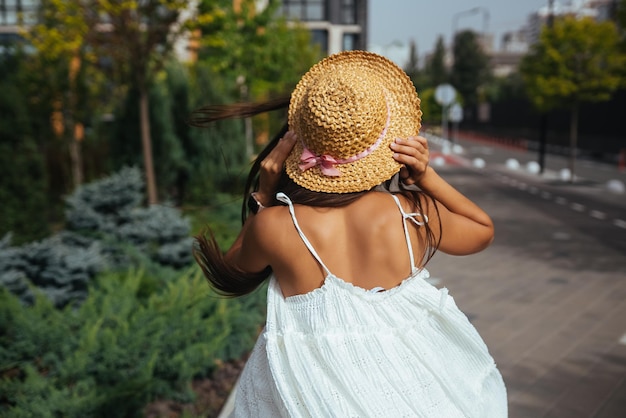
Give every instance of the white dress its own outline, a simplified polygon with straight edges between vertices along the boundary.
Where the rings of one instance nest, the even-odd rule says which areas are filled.
[[[232,417],[426,417],[447,418],[460,417],[495,418],[507,416],[506,390],[500,374],[482,339],[445,289],[439,290],[425,281],[429,276],[427,270],[415,268],[406,220],[415,221],[416,214],[406,214],[394,195],[402,216],[413,273],[395,288],[382,292],[366,290],[341,280],[328,270],[298,225],[292,203],[283,193],[278,198],[287,203],[297,230],[310,251],[327,273],[324,284],[313,292],[284,298],[276,278],[269,279],[266,325],[255,346],[239,380]]]

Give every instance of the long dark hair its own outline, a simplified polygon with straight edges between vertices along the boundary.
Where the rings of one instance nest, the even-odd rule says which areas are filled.
[[[263,271],[255,273],[246,272],[226,261],[212,231],[208,228],[194,238],[193,255],[211,286],[219,293],[225,296],[241,296],[252,292],[270,276],[272,270],[269,265]],[[258,103],[239,103],[227,105],[213,105],[200,108],[193,112],[188,122],[191,126],[204,127],[215,121],[226,119],[251,117],[265,112],[286,108],[289,104],[289,95]],[[281,191],[288,195],[294,204],[323,207],[339,207],[346,206],[360,198],[369,191],[349,193],[336,193],[314,192],[300,186],[291,180],[283,169],[279,183],[277,192]],[[288,125],[285,123],[263,150],[257,156],[252,164],[244,186],[241,219],[243,225],[248,216],[246,200],[251,192],[258,190],[261,163],[274,148],[278,142],[288,131]],[[430,195],[411,186],[406,186],[395,178],[376,187],[376,189],[401,194],[408,198],[419,213],[423,213],[422,197],[429,199],[437,211],[437,206]],[[441,234],[441,225],[438,221],[439,229],[438,234],[434,233],[427,222],[424,226],[427,244],[423,255],[424,265],[433,257],[439,245]],[[271,205],[283,204],[274,200]]]

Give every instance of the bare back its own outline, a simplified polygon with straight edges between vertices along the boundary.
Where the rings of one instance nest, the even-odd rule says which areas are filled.
[[[387,193],[370,192],[351,204],[341,208],[318,208],[294,204],[294,213],[301,230],[322,262],[333,275],[356,286],[366,289],[380,288],[389,289],[398,285],[413,272],[406,239],[402,213],[391,195]],[[321,286],[328,273],[311,252],[299,234],[287,207],[273,207],[272,219],[270,223],[274,225],[271,240],[263,240],[269,245],[270,263],[285,297],[307,293]],[[412,244],[413,258],[419,268],[425,251],[425,229],[407,221],[407,230]],[[399,200],[406,214],[412,211],[412,204],[400,195]]]

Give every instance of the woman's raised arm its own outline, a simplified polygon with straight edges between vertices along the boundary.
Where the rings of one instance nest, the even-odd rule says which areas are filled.
[[[267,267],[267,258],[260,247],[260,241],[265,225],[252,225],[256,220],[257,216],[253,214],[245,222],[237,238],[224,257],[226,261],[245,271],[252,272],[257,272]],[[296,135],[289,131],[285,135],[262,162],[259,174],[259,189],[255,194],[256,199],[262,206],[269,206],[273,199],[284,165],[285,160],[295,144]]]
[[[405,184],[415,184],[436,200],[437,208],[427,208],[428,214],[432,222],[437,222],[437,217],[441,224],[442,232],[439,249],[444,252],[455,255],[467,255],[483,250],[492,242],[494,235],[494,227],[490,217],[477,205],[440,177],[428,163],[429,159],[428,143],[426,139],[419,136],[406,139],[398,139],[390,145],[394,153],[394,159],[405,166],[400,173],[402,180]]]

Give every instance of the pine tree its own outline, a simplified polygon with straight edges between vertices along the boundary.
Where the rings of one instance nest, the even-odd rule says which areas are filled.
[[[464,106],[474,107],[478,104],[479,98],[479,89],[489,78],[488,58],[482,49],[474,32],[468,30],[457,33],[454,40],[454,61],[450,77],[450,82],[460,94],[463,99]]]
[[[449,77],[445,62],[446,51],[443,37],[440,35],[437,40],[435,47],[435,49],[426,66],[426,72],[430,87],[436,87],[441,84],[448,83]]]
[[[44,237],[48,233],[47,188],[44,157],[34,138],[32,116],[28,108],[25,83],[22,77],[24,69],[21,64],[23,59],[20,53],[6,46],[0,56],[0,128],[0,200],[0,237],[12,231],[14,241],[19,243]]]

